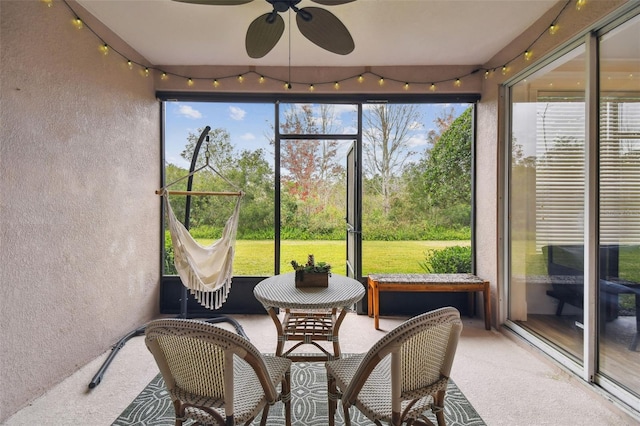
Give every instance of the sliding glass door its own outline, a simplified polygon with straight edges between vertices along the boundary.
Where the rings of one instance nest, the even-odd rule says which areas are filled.
[[[508,261],[507,265],[508,325],[585,379],[601,386],[624,402],[636,406],[640,400],[640,36],[640,16],[634,16],[586,37],[584,44],[576,43],[553,60],[510,85],[508,94],[510,112],[508,158]]]
[[[600,66],[599,185],[599,207],[600,251],[603,255],[600,265],[601,276],[605,278],[599,281],[599,301],[601,316],[599,331],[599,370],[601,374],[635,393],[640,393],[640,344],[639,340],[640,282],[640,16],[600,37]]]

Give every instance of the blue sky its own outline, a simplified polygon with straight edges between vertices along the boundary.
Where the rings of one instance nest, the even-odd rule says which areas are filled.
[[[255,103],[203,102],[166,102],[165,139],[165,157],[167,162],[188,169],[190,161],[183,159],[180,155],[186,144],[189,133],[199,135],[198,130],[208,125],[213,129],[224,128],[230,135],[232,144],[238,151],[244,149],[254,150],[261,147],[271,152],[268,135],[272,132],[272,124],[274,120],[274,104]],[[434,127],[434,120],[443,110],[453,107],[458,114],[464,111],[468,104],[421,104],[420,108],[422,117],[422,121],[412,126],[411,144],[413,150],[422,152],[426,146],[426,137],[429,130]],[[338,127],[342,126],[336,133],[350,133],[355,132],[354,126],[353,108],[339,105],[336,109]]]

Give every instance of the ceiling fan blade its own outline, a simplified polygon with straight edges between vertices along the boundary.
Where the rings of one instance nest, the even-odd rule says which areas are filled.
[[[187,3],[207,5],[239,5],[248,3],[254,0],[174,0],[172,1]]]
[[[324,5],[329,6],[339,5],[349,3],[354,1],[356,0],[310,0],[316,3]]]
[[[247,31],[245,44],[248,55],[252,58],[261,58],[271,51],[278,42],[284,31],[285,24],[283,19],[279,14],[271,12],[262,15],[255,19],[250,25]],[[269,23],[268,19],[274,21]]]
[[[345,25],[334,15],[325,9],[313,7],[307,7],[300,10],[312,15],[310,20],[305,19],[300,13],[296,14],[296,22],[301,33],[309,40],[320,47],[324,49],[337,54],[346,55],[352,52],[355,47],[354,41]]]

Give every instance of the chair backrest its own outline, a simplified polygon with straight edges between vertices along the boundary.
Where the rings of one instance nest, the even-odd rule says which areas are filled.
[[[259,351],[246,339],[232,332],[202,321],[182,319],[163,319],[150,322],[145,329],[145,343],[156,360],[167,387],[172,395],[181,391],[223,401],[227,415],[233,413],[233,390],[234,356],[240,357],[250,365],[261,383],[267,403],[274,403],[277,398],[277,390],[270,380],[266,367]]]
[[[344,399],[353,402],[369,375],[385,356],[391,355],[391,382],[393,405],[398,404],[401,398],[412,398],[422,394],[424,390],[433,391],[432,386],[446,386],[450,373],[462,327],[459,311],[452,307],[446,307],[419,315],[404,322],[388,333],[373,346],[366,354],[350,385],[343,394]]]

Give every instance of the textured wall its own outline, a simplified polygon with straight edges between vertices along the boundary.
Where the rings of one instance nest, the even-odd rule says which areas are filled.
[[[2,1],[0,8],[1,67],[0,156],[0,328],[0,421],[108,349],[124,334],[150,319],[157,311],[159,271],[159,202],[154,192],[159,182],[160,144],[160,111],[151,80],[132,73],[113,55],[101,55],[96,38],[89,31],[73,28],[71,12],[59,1],[48,7],[41,1]]]

